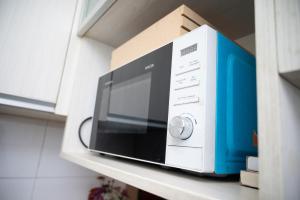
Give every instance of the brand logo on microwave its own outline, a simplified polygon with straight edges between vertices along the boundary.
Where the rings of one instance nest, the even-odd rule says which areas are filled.
[[[109,81],[105,83],[105,86],[110,85],[114,82],[113,81]]]
[[[154,67],[156,65],[152,64],[148,64],[150,65],[145,66],[145,70],[148,70]]]

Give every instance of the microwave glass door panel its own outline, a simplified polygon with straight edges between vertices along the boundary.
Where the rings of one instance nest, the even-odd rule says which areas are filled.
[[[101,77],[99,80],[96,106],[95,106],[92,138],[90,144],[90,149],[95,149],[100,152],[104,152],[159,163],[165,163],[166,140],[168,112],[172,51],[172,44],[169,44],[132,62],[120,68]]]

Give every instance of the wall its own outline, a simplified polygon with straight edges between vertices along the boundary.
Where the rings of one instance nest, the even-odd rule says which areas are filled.
[[[71,99],[69,106],[68,116],[65,129],[64,136],[64,141],[62,149],[62,152],[83,153],[88,151],[83,147],[79,141],[77,133],[78,127],[83,120],[88,117],[93,115],[94,108],[99,77],[109,71],[109,66],[111,55],[113,48],[111,47],[91,39],[85,38],[80,39],[80,49],[79,53],[80,57],[78,57],[74,82]],[[91,130],[91,121],[86,123],[82,129],[82,134],[84,138],[86,135],[90,136]]]
[[[78,2],[75,14],[73,27],[65,63],[64,71],[56,107],[55,112],[57,114],[70,116],[69,110],[72,110],[71,104],[75,104],[75,106],[82,106],[83,101],[79,103],[76,99],[80,94],[83,98],[87,93],[83,90],[89,90],[91,85],[91,92],[95,91],[95,83],[100,75],[107,72],[109,70],[109,66],[112,48],[97,41],[84,37],[79,37],[77,33],[81,20],[81,11],[85,4],[85,0],[78,0]],[[78,108],[75,112],[79,112]],[[85,117],[85,113],[81,115]],[[90,98],[86,99],[90,101]],[[93,100],[91,104],[94,104]]]
[[[50,121],[26,118],[0,114],[0,200],[20,199],[25,200],[49,200],[61,200],[65,199],[80,200],[86,199],[90,188],[99,184],[96,178],[97,174],[93,172],[78,166],[62,159],[59,156],[64,127],[63,123]]]

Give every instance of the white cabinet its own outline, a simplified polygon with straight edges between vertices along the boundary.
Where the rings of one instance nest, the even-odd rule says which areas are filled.
[[[300,39],[299,35],[300,31],[300,0],[292,0],[288,1],[280,0],[276,0],[274,5],[276,5],[274,10],[276,14],[276,33],[277,33],[276,37],[278,60],[278,64],[279,72],[289,81],[294,85],[300,88]]]
[[[300,58],[299,51],[300,47],[299,40],[300,30],[299,26],[300,4],[298,0],[294,0],[286,1],[282,0],[268,1],[255,0],[256,40],[257,70],[258,122],[259,148],[259,171],[260,199],[300,199],[300,175],[299,171],[300,165],[300,148],[299,144],[300,138],[300,72]],[[288,80],[283,80],[282,75]]]
[[[97,22],[99,18],[101,18],[116,1],[117,0],[85,0],[83,3],[81,10],[81,13],[79,26],[78,35],[83,36],[85,33],[87,31]]]
[[[59,93],[61,81],[63,73],[74,17],[77,1],[73,0],[56,1],[52,0],[34,0],[30,1],[22,0],[0,0],[0,85],[0,93],[1,103],[6,103],[17,104],[21,107],[32,107],[39,110],[51,111],[50,107],[54,111]],[[49,107],[48,110],[39,107]]]
[[[162,2],[157,0],[146,1],[122,0],[111,3],[113,5],[103,7],[98,3],[86,17],[79,27],[79,34],[113,46],[118,46],[172,10],[180,4],[185,3],[198,12],[218,29],[232,39],[240,38],[237,42],[242,46],[246,46],[248,50],[257,56],[257,86],[258,108],[259,162],[260,162],[259,183],[260,191],[240,186],[238,182],[222,181],[189,176],[182,173],[159,169],[154,167],[96,155],[89,152],[80,144],[77,133],[80,122],[85,118],[92,115],[97,76],[103,72],[105,66],[109,61],[109,54],[110,48],[87,38],[82,39],[80,51],[81,58],[78,59],[78,68],[75,74],[75,81],[71,102],[69,115],[67,121],[61,155],[66,159],[90,169],[117,179],[160,196],[171,199],[299,199],[300,174],[298,170],[300,166],[300,148],[298,144],[300,140],[300,109],[299,36],[299,0],[291,0],[287,2],[283,0],[267,1],[255,0],[255,34],[247,35],[254,32],[254,1],[241,1],[229,0],[225,2],[220,0],[208,1],[168,0]],[[90,124],[86,124],[82,132],[90,133]],[[100,2],[112,2],[113,0],[99,1]],[[97,58],[98,54],[103,56]],[[256,40],[256,49],[254,44]]]

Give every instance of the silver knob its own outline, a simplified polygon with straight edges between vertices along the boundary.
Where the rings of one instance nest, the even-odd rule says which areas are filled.
[[[176,116],[172,118],[169,125],[169,131],[171,135],[172,136],[176,138],[184,140],[190,137],[193,131],[193,123],[191,119],[187,117],[180,116]]]

